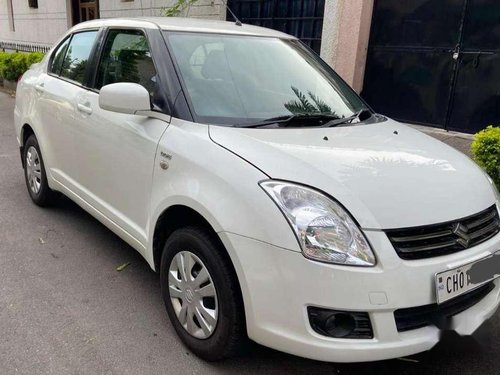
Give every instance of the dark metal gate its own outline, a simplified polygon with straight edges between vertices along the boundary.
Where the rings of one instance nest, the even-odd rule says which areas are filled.
[[[377,111],[400,120],[436,126],[448,129],[473,133],[491,124],[500,124],[500,0],[375,0],[375,4],[365,78],[363,96]]]
[[[235,14],[242,22],[274,29],[293,35],[299,38],[319,54],[321,45],[321,34],[322,34],[325,0],[229,0],[228,5]],[[233,20],[228,11],[227,20]]]

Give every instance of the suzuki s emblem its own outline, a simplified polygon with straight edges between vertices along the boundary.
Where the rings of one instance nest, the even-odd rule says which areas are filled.
[[[470,236],[468,234],[468,227],[460,223],[458,223],[453,230],[453,233],[458,237],[459,237],[456,241],[457,243],[461,245],[465,248],[468,248],[470,240],[471,240]]]

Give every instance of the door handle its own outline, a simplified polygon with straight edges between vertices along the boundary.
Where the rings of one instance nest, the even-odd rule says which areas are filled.
[[[86,105],[78,103],[77,106],[77,107],[79,111],[89,115],[92,114],[92,108]]]
[[[36,84],[35,86],[35,90],[40,93],[43,93],[45,91],[44,86],[44,84],[42,83],[40,84]]]

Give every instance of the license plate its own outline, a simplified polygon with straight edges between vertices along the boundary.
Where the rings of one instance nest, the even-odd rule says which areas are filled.
[[[500,251],[493,255],[461,266],[456,268],[435,274],[435,280],[437,300],[438,305],[474,289],[500,276]]]

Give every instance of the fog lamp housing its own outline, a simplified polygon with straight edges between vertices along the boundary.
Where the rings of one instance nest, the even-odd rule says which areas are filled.
[[[315,332],[323,336],[345,339],[373,339],[373,332],[368,312],[354,312],[333,310],[309,306],[307,309],[309,321],[312,328]]]

